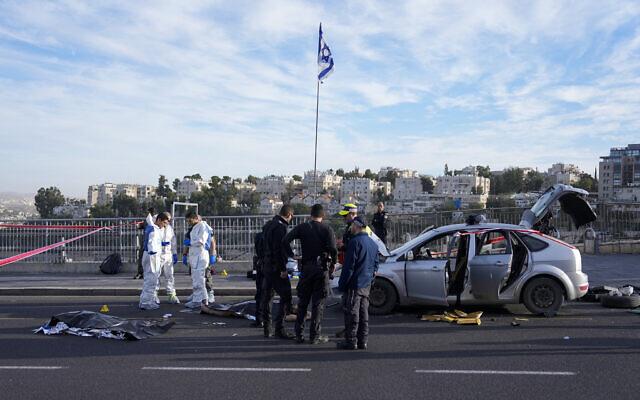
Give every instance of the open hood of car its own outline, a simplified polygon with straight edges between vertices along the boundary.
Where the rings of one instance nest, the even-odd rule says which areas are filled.
[[[520,221],[520,225],[530,229],[545,216],[552,204],[556,201],[560,203],[562,211],[566,212],[572,219],[577,229],[578,228],[596,220],[597,216],[586,200],[588,192],[582,189],[575,188],[569,185],[557,184],[546,190],[531,209],[524,212]]]

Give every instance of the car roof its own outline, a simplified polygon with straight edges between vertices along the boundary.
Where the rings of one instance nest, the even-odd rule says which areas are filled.
[[[502,223],[481,223],[472,225],[464,224],[458,224],[448,225],[432,229],[412,239],[394,250],[390,251],[391,256],[406,252],[416,246],[428,237],[438,236],[437,235],[445,233],[464,230],[469,231],[493,229],[503,229],[507,230],[526,229],[519,225],[506,224]]]

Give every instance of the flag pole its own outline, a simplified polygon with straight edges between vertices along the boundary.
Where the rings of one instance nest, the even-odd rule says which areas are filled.
[[[315,136],[314,162],[314,201],[316,201],[318,193],[317,190],[317,157],[318,135],[318,124],[319,102],[319,88],[320,82],[318,78],[317,83],[317,92],[316,113]]]

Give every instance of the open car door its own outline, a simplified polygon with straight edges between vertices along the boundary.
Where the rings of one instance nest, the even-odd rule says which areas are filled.
[[[488,301],[493,301],[498,300],[500,290],[506,283],[510,275],[511,271],[513,256],[512,247],[507,232],[496,230],[492,230],[486,232],[477,234],[477,245],[475,250],[475,254],[469,262],[470,277],[471,285],[471,292],[475,298]]]
[[[407,296],[411,298],[418,299],[425,303],[444,306],[448,305],[447,300],[446,268],[448,262],[446,249],[447,244],[452,235],[446,234],[430,239],[415,247],[405,255],[405,284],[407,291]]]
[[[520,221],[520,225],[526,228],[531,228],[545,216],[551,206],[555,201],[559,201],[562,211],[566,212],[572,219],[576,228],[580,227],[596,220],[597,216],[586,200],[588,192],[582,189],[575,188],[571,186],[562,184],[556,184],[545,191],[531,209],[524,212]]]

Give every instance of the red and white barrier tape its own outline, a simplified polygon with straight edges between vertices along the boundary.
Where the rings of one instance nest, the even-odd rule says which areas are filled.
[[[25,259],[48,251],[78,240],[96,233],[100,231],[110,229],[109,227],[103,227],[92,231],[76,237],[68,239],[49,245],[42,247],[23,253],[4,259],[0,259],[0,267],[7,265],[11,263],[17,262]]]
[[[99,226],[83,225],[39,225],[17,224],[0,224],[0,228],[28,229],[58,230],[93,230],[103,228]]]

